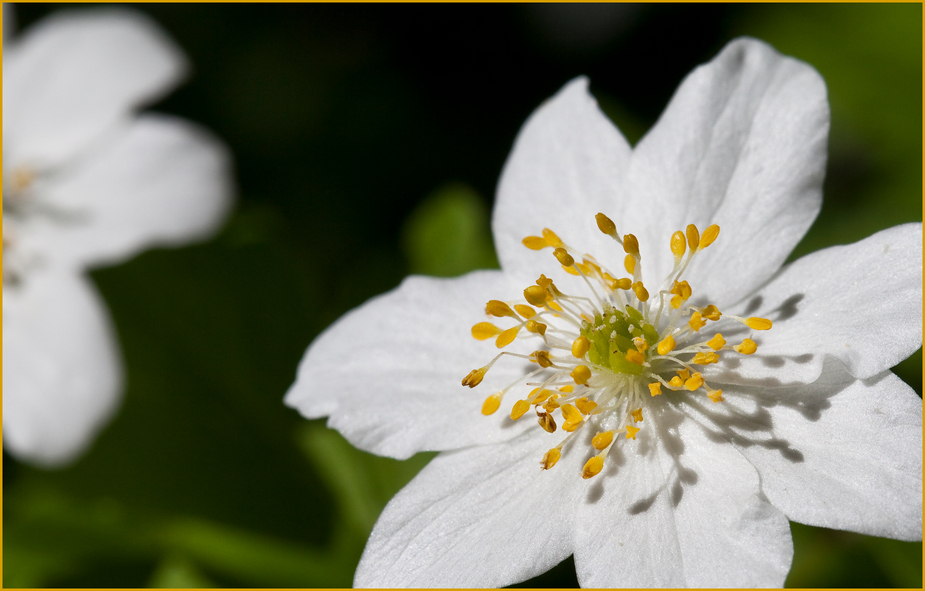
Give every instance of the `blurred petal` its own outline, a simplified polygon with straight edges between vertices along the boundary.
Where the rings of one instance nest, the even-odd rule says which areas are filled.
[[[588,91],[587,78],[576,78],[537,109],[523,126],[505,165],[499,183],[492,224],[496,248],[502,268],[519,279],[531,282],[542,273],[560,267],[546,250],[541,254],[526,248],[520,241],[527,236],[539,235],[546,226],[561,234],[560,238],[582,251],[606,258],[606,253],[614,252],[614,261],[622,261],[622,251],[618,245],[597,230],[594,215],[603,211],[620,224],[635,220],[631,201],[622,189],[620,181],[629,161],[630,147],[622,135],[600,110]]]
[[[772,330],[751,335],[758,344],[758,353],[747,357],[737,356],[722,368],[716,370],[715,379],[723,383],[747,383],[766,379],[793,382],[812,382],[820,373],[826,355],[839,359],[855,377],[866,378],[879,374],[911,355],[922,343],[922,224],[906,224],[882,231],[854,244],[833,247],[810,254],[787,266],[764,288],[746,302],[743,315],[766,317],[775,321]]]
[[[308,418],[330,416],[328,424],[359,448],[382,455],[404,459],[420,451],[449,449],[508,440],[536,425],[528,417],[515,424],[509,417],[510,403],[486,418],[480,411],[484,399],[524,375],[525,360],[500,358],[475,391],[460,384],[469,371],[486,365],[499,352],[492,340],[477,342],[471,335],[471,327],[477,322],[490,320],[506,327],[513,321],[488,317],[484,312],[486,301],[517,291],[498,271],[480,271],[453,280],[410,276],[396,290],[377,297],[343,316],[312,342],[299,367],[296,381],[284,401]],[[543,343],[536,337],[535,348]]]
[[[47,466],[55,466],[69,462],[83,452],[116,409],[123,386],[122,366],[116,338],[105,306],[93,285],[85,277],[65,272],[45,270],[29,275],[28,281],[18,286],[4,286],[3,318],[3,432],[5,449],[16,457]]]
[[[719,240],[692,264],[686,275],[692,285],[719,307],[740,300],[774,274],[804,234],[819,212],[826,159],[829,113],[825,85],[818,73],[805,63],[780,55],[771,46],[754,39],[742,38],[729,43],[714,60],[694,70],[683,82],[655,126],[636,146],[629,170],[629,188],[635,202],[650,213],[650,232],[638,235],[648,281],[659,281],[672,269],[673,259],[669,247],[670,235],[694,222],[702,230],[710,224],[719,224],[722,230]]]
[[[207,237],[221,225],[231,205],[231,158],[225,146],[208,132],[190,122],[166,116],[147,114],[140,117],[117,136],[107,146],[68,175],[49,185],[45,196],[50,205],[65,213],[64,223],[43,226],[30,235],[28,239],[42,245],[58,259],[89,265],[113,264],[121,262],[150,247],[182,244]]]
[[[856,380],[838,363],[830,360],[820,378],[813,384],[788,388],[766,389],[735,387],[725,390],[729,408],[710,408],[712,418],[726,438],[737,446],[760,473],[763,490],[771,502],[793,520],[807,524],[905,540],[922,540],[922,401],[911,388],[889,372],[864,380]]]
[[[573,515],[581,487],[580,464],[565,457],[550,471],[541,470],[539,463],[546,449],[542,440],[528,434],[503,446],[479,447],[440,454],[408,485],[391,500],[376,523],[356,572],[354,587],[404,587],[423,588],[446,587],[499,587],[526,580],[553,567],[572,553]]]
[[[752,466],[731,446],[711,440],[698,425],[667,405],[647,414],[644,420],[652,422],[632,440],[619,439],[620,449],[613,449],[579,513],[575,558],[579,581],[583,587],[769,587],[782,585],[789,569],[793,551],[787,518],[761,495],[759,478]]]
[[[5,156],[16,155],[13,165],[24,164],[37,168],[58,164],[76,155],[118,122],[123,121],[138,107],[155,101],[176,85],[186,72],[188,64],[178,47],[147,17],[131,9],[107,7],[80,11],[58,11],[28,29],[13,44],[3,46],[3,131]]]

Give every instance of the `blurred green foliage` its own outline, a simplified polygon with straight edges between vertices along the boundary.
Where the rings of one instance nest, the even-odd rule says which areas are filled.
[[[178,39],[196,66],[195,78],[155,108],[202,122],[229,143],[237,159],[240,204],[221,234],[209,243],[176,250],[152,250],[123,265],[92,273],[115,319],[129,373],[123,407],[86,456],[67,469],[38,470],[3,455],[4,587],[348,587],[370,529],[387,501],[432,457],[424,453],[404,463],[359,452],[320,421],[305,421],[281,403],[305,348],[317,334],[347,310],[398,284],[407,272],[449,276],[497,265],[488,229],[491,194],[515,134],[529,113],[570,78],[587,73],[602,107],[634,142],[651,126],[683,75],[737,35],[754,35],[815,66],[827,80],[832,109],[829,171],[822,214],[794,255],[856,240],[888,226],[922,219],[922,6],[917,4],[733,5],[141,5]],[[793,524],[795,555],[788,587],[919,587],[922,583],[922,546]],[[575,586],[572,560],[521,586]],[[921,351],[896,371],[921,393]],[[57,6],[19,6],[19,21],[25,27]]]

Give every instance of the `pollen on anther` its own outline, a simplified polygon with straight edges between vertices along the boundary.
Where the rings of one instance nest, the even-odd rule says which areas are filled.
[[[481,410],[482,414],[487,416],[492,414],[497,411],[500,406],[501,398],[501,393],[495,393],[485,399]]]
[[[625,355],[625,359],[631,363],[641,366],[645,363],[645,354],[637,350],[630,349]]]
[[[462,380],[462,385],[474,388],[480,384],[488,370],[488,366],[470,371]]]
[[[706,325],[706,321],[702,317],[701,312],[694,312],[689,320],[688,324],[691,329],[696,332],[698,331]]]
[[[552,448],[545,453],[541,465],[543,470],[547,470],[551,468],[558,462],[561,457],[561,451],[557,448]]]
[[[613,440],[613,430],[597,433],[592,440],[592,445],[596,450],[601,451],[609,446]]]
[[[573,343],[571,349],[572,354],[575,358],[582,359],[591,347],[591,341],[585,336],[581,334]]]
[[[716,333],[714,337],[708,341],[707,340],[707,345],[715,351],[721,350],[724,345],[725,347],[726,341],[720,333]]]
[[[587,415],[591,414],[594,410],[598,406],[596,402],[590,400],[586,397],[582,397],[575,400],[575,405],[582,414]]]
[[[676,342],[672,335],[668,335],[659,343],[657,347],[657,351],[659,355],[666,355],[673,350],[676,346]]]
[[[723,401],[722,390],[708,391],[708,396],[712,402],[717,403]]]
[[[658,382],[653,382],[647,385],[650,391],[651,396],[661,395],[661,384]]]
[[[541,427],[546,431],[550,433],[555,432],[557,427],[554,419],[551,414],[546,413],[542,413],[538,415],[538,422]]]
[[[639,246],[637,238],[632,234],[625,234],[623,242],[623,246],[626,253],[632,255],[639,255]]]
[[[553,253],[556,258],[563,266],[568,267],[572,267],[575,263],[574,258],[563,248],[559,247],[554,250]]]
[[[519,319],[512,309],[504,302],[497,300],[490,300],[486,305],[486,312],[491,315],[497,317],[511,317],[518,320]]]
[[[631,414],[633,418],[634,422],[643,422],[642,408],[639,408],[632,411]]]
[[[525,326],[529,332],[543,336],[545,333],[548,327],[546,324],[538,322],[534,320],[528,320],[525,325]]]
[[[537,350],[533,352],[532,356],[541,367],[546,368],[551,367],[553,364],[548,351]]]
[[[591,375],[591,370],[587,366],[583,365],[579,365],[574,368],[570,375],[577,385],[583,385],[590,379]]]
[[[746,338],[741,344],[733,347],[734,350],[741,354],[747,355],[751,355],[757,351],[757,344],[753,340]]]
[[[587,479],[591,478],[599,474],[603,467],[604,460],[600,455],[596,455],[587,461],[582,470],[582,478]]]
[[[767,330],[771,329],[773,324],[771,320],[763,318],[751,317],[745,320],[745,324],[750,328],[757,330]]]
[[[718,321],[722,315],[716,306],[711,304],[705,307],[701,312],[702,316],[707,319],[713,321]]]
[[[563,247],[564,245],[560,238],[551,230],[548,228],[544,228],[542,232],[543,237],[549,245],[555,247],[553,248]]]
[[[626,438],[629,439],[635,439],[636,434],[637,434],[640,429],[639,428],[628,425],[626,427]]]
[[[643,302],[647,301],[649,298],[649,294],[644,286],[641,281],[633,283],[632,288],[637,298],[638,299]]]
[[[474,325],[471,330],[472,336],[478,340],[486,340],[502,332],[502,329],[489,322],[482,322]]]
[[[702,375],[698,372],[691,377],[685,381],[684,386],[687,390],[692,391],[697,389],[703,385],[704,381]]]
[[[537,285],[531,285],[524,290],[524,296],[527,301],[534,306],[540,307],[544,307],[546,303],[546,298],[547,294],[546,289]]]

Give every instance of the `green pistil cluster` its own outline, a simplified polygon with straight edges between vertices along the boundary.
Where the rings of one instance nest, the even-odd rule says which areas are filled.
[[[641,353],[647,360],[649,348],[658,342],[658,333],[652,325],[646,322],[642,314],[634,308],[629,306],[621,310],[604,302],[603,310],[595,315],[593,323],[583,322],[581,333],[592,343],[588,353],[590,361],[594,364],[608,368],[617,373],[633,375],[642,375],[644,366],[627,359],[627,353],[631,351]],[[645,344],[641,352],[637,344],[644,340]],[[637,354],[630,356],[641,359]]]

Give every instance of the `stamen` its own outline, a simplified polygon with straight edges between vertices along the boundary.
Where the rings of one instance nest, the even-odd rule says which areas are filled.
[[[619,236],[617,233],[616,227],[613,221],[603,213],[598,213],[595,217],[598,227],[602,233],[611,237],[619,242],[620,240]]]
[[[591,371],[587,366],[583,365],[578,365],[570,374],[570,375],[577,385],[584,385],[590,379],[591,375]]]
[[[585,335],[581,335],[573,342],[571,350],[572,354],[575,358],[582,359],[587,354],[591,347],[591,342]]]
[[[532,285],[524,290],[524,296],[527,301],[534,306],[541,307],[545,307],[547,294],[546,289],[537,285]]]
[[[522,243],[528,248],[532,250],[541,250],[550,246],[550,245],[544,238],[537,236],[528,236],[522,240]]]
[[[511,412],[510,416],[512,420],[516,420],[520,418],[528,411],[530,407],[530,403],[525,400],[518,400],[514,405]]]
[[[624,428],[626,428],[626,438],[635,440],[636,432],[637,434],[640,429],[639,428],[628,425]]]
[[[719,351],[727,343],[723,337],[720,333],[716,333],[714,337],[707,342],[707,345],[715,351]]]
[[[545,453],[541,465],[543,470],[547,470],[551,468],[558,462],[561,457],[561,450],[558,448],[552,448]]]
[[[483,322],[473,325],[471,332],[473,337],[478,340],[486,340],[502,332],[502,329],[489,322]]]
[[[708,227],[703,233],[700,239],[700,242],[698,250],[702,250],[706,248],[712,244],[718,236],[721,228],[717,225],[713,224]]]
[[[681,259],[685,253],[686,247],[685,235],[680,231],[675,231],[671,237],[670,246],[671,250],[675,258],[675,267],[679,264]]]
[[[515,304],[514,308],[518,314],[524,318],[529,319],[536,315],[536,311],[531,307],[524,304]]]
[[[575,263],[574,258],[563,248],[559,247],[554,250],[553,253],[557,260],[565,267],[572,267]]]
[[[548,228],[544,228],[542,232],[543,237],[549,245],[555,248],[563,247],[565,245],[554,232]]]
[[[632,411],[631,414],[633,418],[634,422],[638,423],[643,421],[642,411],[642,407]]]
[[[590,458],[584,466],[581,474],[583,479],[588,479],[597,475],[603,468],[604,459],[599,454]]]
[[[502,395],[502,393],[498,392],[488,397],[484,402],[481,410],[482,414],[487,416],[492,414],[499,409]]]
[[[694,224],[689,224],[686,229],[686,233],[688,245],[692,251],[697,251],[700,241],[700,236],[699,231]]]
[[[663,356],[667,354],[675,349],[676,345],[675,339],[670,335],[668,335],[658,344],[657,349],[658,354]]]
[[[741,344],[733,347],[734,350],[741,354],[746,355],[750,355],[756,352],[757,348],[757,344],[753,340],[746,338]]]
[[[596,450],[601,451],[609,447],[614,437],[612,429],[607,431],[598,433],[592,438],[592,445]]]
[[[658,382],[653,382],[647,385],[650,391],[651,396],[656,396],[661,394],[661,384]]]
[[[505,303],[498,300],[490,300],[486,305],[486,312],[491,315],[497,317],[510,317],[519,321],[520,319],[514,311]]]
[[[763,318],[754,317],[750,317],[744,322],[748,327],[757,330],[767,330],[771,329],[773,324],[770,320]]]
[[[502,348],[513,342],[513,341],[519,332],[522,326],[516,326],[505,330],[499,334],[497,338],[495,343],[497,348]]]

